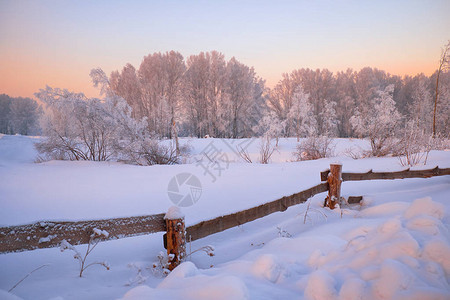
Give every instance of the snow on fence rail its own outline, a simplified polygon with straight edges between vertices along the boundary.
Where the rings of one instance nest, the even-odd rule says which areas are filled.
[[[166,230],[164,218],[164,213],[155,215],[111,219],[101,220],[84,221],[72,222],[65,222],[43,221],[26,225],[3,227],[0,228],[0,253],[9,252],[13,252],[43,248],[57,247],[65,238],[71,245],[88,244],[94,228],[105,230],[109,233],[108,239],[115,239],[158,232]]]
[[[156,215],[88,221],[72,222],[62,222],[44,221],[26,225],[0,227],[0,253],[21,251],[59,246],[60,242],[64,239],[74,245],[87,243],[94,228],[98,228],[109,232],[109,239],[115,239],[158,232],[166,231],[166,223],[164,219],[164,213]],[[305,202],[309,198],[317,194],[330,190],[327,180],[331,171],[327,170],[320,173],[323,182],[306,190],[242,211],[204,221],[186,228],[187,236],[193,241],[257,219],[279,211],[285,211],[288,207]],[[427,170],[407,170],[392,172],[342,173],[342,181],[348,181],[383,179],[426,178],[435,176],[450,175],[450,168],[436,168]]]

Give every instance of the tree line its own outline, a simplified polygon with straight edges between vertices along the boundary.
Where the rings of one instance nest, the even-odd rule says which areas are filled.
[[[0,94],[0,133],[7,134],[36,135],[41,134],[41,130],[39,120],[43,112],[42,107],[34,100],[30,98],[24,98],[20,97],[16,98],[12,98],[5,94]]]
[[[114,71],[108,76],[103,74],[102,93],[123,98],[129,108],[131,117],[138,121],[145,120],[147,130],[155,138],[171,138],[182,136],[238,138],[265,135],[274,137],[291,136],[367,137],[368,133],[361,129],[369,127],[368,120],[381,123],[374,115],[384,115],[374,109],[385,109],[386,118],[391,118],[391,124],[383,129],[392,132],[394,128],[401,128],[412,122],[418,130],[430,135],[433,128],[434,106],[436,102],[436,132],[441,136],[448,138],[450,125],[450,73],[447,68],[441,68],[429,77],[422,74],[400,77],[375,68],[366,67],[358,71],[350,69],[334,73],[326,69],[298,69],[282,75],[282,79],[272,88],[268,88],[262,78],[258,77],[254,70],[234,58],[226,60],[224,55],[216,51],[204,52],[184,58],[179,52],[172,51],[163,53],[154,53],[144,57],[138,69],[130,64],[125,65],[121,71]],[[34,135],[41,133],[43,110],[32,98],[12,98],[6,95],[0,95],[0,133]],[[382,92],[393,101],[379,103]],[[37,97],[48,106],[42,93],[36,93]],[[89,100],[84,95],[72,93],[78,99]],[[434,98],[438,91],[440,95],[437,102]],[[67,95],[59,100],[64,101],[71,97]]]
[[[336,137],[354,137],[360,135],[351,122],[352,116],[359,115],[367,119],[373,112],[375,99],[390,86],[390,90],[397,114],[391,115],[404,125],[410,120],[414,120],[421,130],[431,133],[433,121],[433,101],[437,72],[428,77],[423,74],[400,77],[375,68],[366,67],[357,72],[351,69],[334,73],[326,69],[298,69],[282,75],[282,79],[271,89],[266,86],[265,81],[256,74],[253,68],[247,66],[233,58],[227,61],[222,53],[215,51],[190,56],[186,59],[178,52],[172,51],[164,53],[154,53],[144,57],[138,69],[130,64],[125,65],[121,71],[113,71],[109,77],[110,88],[119,96],[123,97],[133,110],[133,117],[139,119],[145,117],[149,120],[149,129],[161,137],[171,138],[175,133],[183,136],[239,138],[260,135],[268,131],[276,131],[279,136],[307,136],[312,134]],[[436,124],[437,132],[447,137],[450,123],[450,72],[443,72],[440,76],[439,99],[437,103]]]

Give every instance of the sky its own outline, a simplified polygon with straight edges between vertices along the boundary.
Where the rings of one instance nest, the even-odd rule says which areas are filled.
[[[212,0],[208,1],[136,1],[32,0],[0,0],[0,94],[29,97],[47,85],[84,93],[91,97],[98,97],[98,91],[93,87],[88,74],[92,68],[100,67],[108,74],[114,70],[121,70],[127,62],[138,68],[144,56],[155,52],[178,51],[185,57],[204,51],[218,50],[228,59],[234,56],[243,63],[254,68],[258,76],[264,78],[269,87],[273,87],[281,78],[282,74],[301,68],[327,68],[334,73],[349,68],[357,70],[367,66],[379,68],[396,75],[415,75],[422,72],[429,76],[437,67],[441,49],[450,38],[450,0],[404,1],[300,1],[231,1]]]

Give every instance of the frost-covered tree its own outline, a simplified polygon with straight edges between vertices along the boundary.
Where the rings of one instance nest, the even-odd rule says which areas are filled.
[[[414,125],[415,129],[427,134],[431,134],[432,128],[431,123],[432,125],[433,112],[432,114],[433,109],[432,98],[430,91],[428,88],[429,79],[422,75],[415,80],[415,85],[412,92],[412,102],[408,106],[408,113],[409,119],[413,123],[408,125],[410,127]]]
[[[355,84],[354,83],[355,73],[352,69],[348,69],[344,72],[337,72],[336,77],[335,83],[336,83],[334,98],[337,104],[336,107],[336,112],[339,123],[338,124],[338,137],[347,137],[352,136],[352,128],[350,123],[350,119],[353,114],[355,108],[356,98]]]
[[[322,126],[322,119],[319,117],[323,112],[325,108],[325,104],[327,100],[329,101],[333,100],[333,95],[335,95],[335,79],[332,72],[327,69],[320,69],[312,70],[307,68],[293,71],[292,76],[294,82],[297,82],[296,86],[301,85],[305,92],[309,94],[310,103],[312,104],[313,113],[316,117],[317,127],[317,134],[324,134]]]
[[[4,94],[0,96],[0,133],[28,135],[35,135],[40,134],[39,118],[42,113],[42,108],[34,99],[20,97],[16,98],[12,98]]]
[[[189,131],[194,133],[198,137],[202,137],[209,133],[208,112],[208,77],[210,62],[208,55],[203,52],[198,55],[193,55],[187,58],[187,70],[185,78],[185,90],[187,114],[188,114]]]
[[[229,126],[230,137],[236,138],[249,135],[252,132],[249,132],[254,124],[247,124],[246,120],[254,107],[260,103],[256,99],[260,97],[260,84],[262,84],[256,77],[254,70],[239,62],[233,57],[227,64],[227,80],[226,91],[227,95],[226,100],[227,119]]]
[[[214,51],[190,56],[187,60],[187,69],[185,79],[185,91],[186,99],[185,106],[188,117],[186,126],[190,132],[194,132],[196,136],[201,137],[207,134],[222,137],[240,137],[253,135],[252,128],[259,120],[264,100],[262,95],[264,90],[264,82],[256,76],[255,71],[233,58],[226,63],[220,53]]]
[[[113,94],[110,89],[108,79],[101,69],[93,69],[90,74],[95,86],[101,88],[101,93],[105,95],[105,99],[87,98],[83,93],[75,93],[62,89],[47,87],[34,95],[46,105],[46,113],[42,122],[43,132],[48,138],[36,146],[39,151],[50,159],[87,160],[103,161],[117,155],[117,150],[121,148],[120,142],[125,138],[134,139],[143,132],[146,125],[145,120],[139,122],[131,117],[131,108],[124,99]]]
[[[11,112],[10,106],[11,102],[11,98],[5,94],[1,94],[0,97],[0,133],[8,134],[12,133],[10,118],[10,110]]]
[[[262,118],[257,126],[255,126],[254,131],[260,133],[261,135],[270,139],[275,138],[276,140],[276,146],[278,146],[279,139],[282,135],[285,125],[284,126],[285,121],[281,121],[280,119],[274,111],[266,111],[266,114]]]
[[[309,109],[316,122],[316,135],[336,135],[342,137],[355,136],[354,128],[350,122],[351,117],[358,111],[359,115],[369,115],[373,108],[373,100],[378,97],[378,91],[389,85],[394,85],[393,99],[400,114],[410,115],[410,107],[414,101],[413,91],[416,87],[417,77],[398,77],[377,69],[367,67],[358,71],[348,70],[334,74],[326,69],[299,69],[285,74],[276,86],[270,90],[264,87],[264,81],[255,74],[254,70],[233,58],[226,62],[223,54],[216,51],[204,52],[189,56],[185,61],[179,52],[172,51],[164,53],[153,53],[144,58],[138,70],[127,64],[120,73],[116,71],[111,74],[109,84],[114,93],[126,99],[133,110],[133,117],[138,118],[147,117],[149,130],[154,132],[160,137],[170,137],[177,133],[186,136],[191,135],[202,137],[206,135],[220,137],[240,137],[254,135],[253,129],[264,116],[266,107],[274,112],[285,125],[283,132],[285,136],[298,135],[299,119],[292,119],[292,110],[297,110],[294,96],[297,88],[301,86],[304,92],[309,95]],[[440,132],[446,134],[445,127],[449,119],[445,114],[448,100],[445,84],[446,72],[432,74],[423,88],[423,92],[434,92],[438,74],[440,75],[439,93],[442,100],[437,102],[436,125]],[[329,118],[334,108],[337,121]]]
[[[435,97],[433,115],[433,137],[437,136],[436,135],[436,119],[438,103],[439,96],[439,92],[440,84],[439,86],[440,77],[441,73],[446,71],[449,70],[450,66],[450,40],[449,40],[442,50],[441,57],[440,57],[438,70],[436,78]]]
[[[390,153],[395,142],[393,138],[402,118],[401,114],[397,110],[393,98],[394,86],[390,85],[383,90],[377,91],[378,96],[371,101],[372,109],[370,112],[364,112],[357,110],[354,116],[351,117],[350,121],[356,133],[362,137],[366,137],[369,139],[371,146],[371,155],[376,156],[382,156]]]
[[[300,85],[296,90],[293,97],[293,102],[287,116],[287,121],[294,124],[297,140],[301,137],[308,136],[313,136],[317,135],[317,121],[313,111],[313,106],[309,100],[309,94],[306,93]]]
[[[84,160],[105,161],[115,154],[115,146],[119,139],[118,132],[118,125],[112,113],[109,109],[114,106],[113,99],[107,98],[102,102],[100,99],[88,98],[83,94],[74,93],[64,90],[48,87],[35,94],[39,99],[46,104],[46,114],[42,124],[43,132],[48,138],[36,146],[39,151],[52,159]],[[122,102],[116,102],[117,108],[126,106],[123,99]]]
[[[40,115],[42,111],[41,107],[34,100],[27,98],[17,98],[12,101],[10,106],[11,112],[11,121],[12,129],[14,133],[18,133],[24,135],[35,135],[40,133],[39,123],[38,122]]]
[[[293,97],[295,88],[297,83],[293,81],[288,73],[284,73],[281,80],[279,82],[270,92],[270,96],[268,98],[268,106],[271,110],[275,112],[278,117],[284,122],[285,127],[284,131],[286,136],[290,136],[292,133],[292,120],[288,119],[288,115],[292,107],[293,103]]]
[[[149,131],[146,116],[138,120],[132,117],[132,109],[124,99],[114,94],[107,77],[101,69],[93,69],[91,75],[95,87],[101,88],[102,99],[88,98],[83,93],[75,93],[60,89],[46,88],[35,94],[46,106],[46,113],[43,119],[43,130],[47,138],[35,146],[45,159],[84,160],[103,161],[113,159],[141,165],[166,164],[179,163],[179,154],[174,147],[163,145],[156,140],[153,133]]]
[[[142,117],[147,117],[150,130],[155,132],[161,137],[167,136],[170,137],[174,134],[174,125],[179,115],[179,110],[181,103],[181,93],[183,78],[185,71],[185,65],[183,57],[180,53],[173,51],[163,53],[158,53],[150,54],[143,59],[138,71],[141,100],[140,105],[142,112],[140,113]]]
[[[131,64],[127,64],[122,70],[120,74],[117,70],[112,72],[110,78],[110,86],[114,93],[119,96],[125,99],[131,107],[133,111],[133,117],[139,119],[146,116],[145,111],[142,105],[142,89],[137,73],[136,69]]]
[[[436,122],[436,136],[438,136],[449,139],[450,137],[450,129],[449,131],[450,125],[450,71],[445,73],[441,74],[440,97],[440,99],[437,105]]]
[[[226,100],[226,91],[225,93],[227,75],[226,70],[226,63],[224,55],[216,51],[206,53],[209,61],[207,88],[208,118],[208,124],[209,136],[214,137],[219,136],[223,136],[224,131],[226,131],[226,127],[222,119],[222,117],[226,114],[224,110],[224,104]]]
[[[339,120],[338,121],[337,116],[336,109],[337,103],[333,101],[325,101],[325,106],[320,116],[322,127],[322,135],[330,137],[336,137],[338,128]]]

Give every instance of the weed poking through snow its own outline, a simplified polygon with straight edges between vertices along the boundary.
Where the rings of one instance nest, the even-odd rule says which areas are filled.
[[[61,252],[66,250],[70,250],[74,252],[74,259],[78,260],[80,269],[79,276],[81,278],[84,271],[91,266],[96,265],[100,265],[104,267],[108,270],[111,268],[107,262],[93,262],[86,265],[86,260],[89,254],[94,250],[97,245],[103,238],[107,238],[110,234],[106,231],[95,228],[94,227],[93,232],[90,236],[90,238],[86,252],[83,256],[75,247],[65,240],[62,241],[60,247]]]

